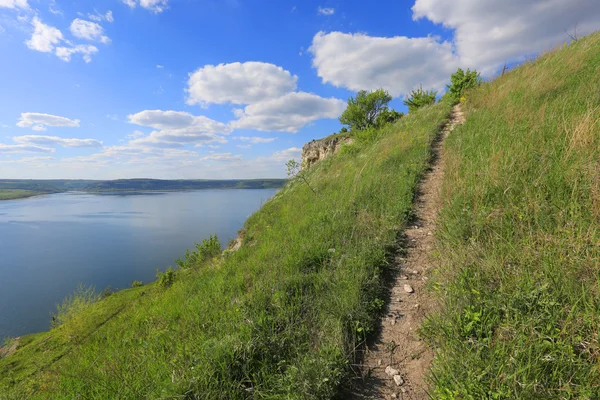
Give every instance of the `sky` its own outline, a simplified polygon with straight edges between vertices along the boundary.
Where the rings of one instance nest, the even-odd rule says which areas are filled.
[[[285,178],[285,161],[300,158],[302,145],[340,130],[339,115],[344,111],[347,99],[358,91],[384,88],[394,97],[391,107],[404,112],[403,97],[418,85],[443,92],[451,74],[459,67],[476,69],[489,80],[506,64],[514,65],[569,41],[571,36],[582,36],[600,29],[600,0],[206,0],[0,0],[0,178],[53,179],[110,179],[133,178],[184,179]]]

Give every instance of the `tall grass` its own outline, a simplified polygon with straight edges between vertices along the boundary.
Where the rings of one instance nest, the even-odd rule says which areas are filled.
[[[69,321],[50,332],[28,338],[10,359],[0,360],[0,393],[8,393],[9,398],[63,398],[110,399],[127,398],[268,399],[324,399],[332,397],[347,374],[355,349],[376,326],[383,303],[383,280],[391,250],[397,245],[397,236],[410,215],[414,192],[430,156],[430,144],[451,107],[444,103],[414,113],[382,131],[364,137],[334,156],[313,166],[305,177],[317,194],[301,181],[293,180],[245,223],[244,244],[238,251],[221,258],[209,259],[200,266],[177,270],[172,284],[167,286],[152,284],[117,293],[95,304],[81,317],[90,323],[79,323],[79,335],[73,336]]]
[[[443,190],[444,202],[438,236],[441,267],[432,286],[442,304],[441,311],[429,319],[423,331],[437,352],[431,373],[435,399],[598,399],[600,394],[598,327],[600,323],[599,271],[600,249],[600,93],[598,87],[600,72],[600,34],[595,34],[529,63],[467,94],[467,122],[452,133],[446,144],[446,171]]]

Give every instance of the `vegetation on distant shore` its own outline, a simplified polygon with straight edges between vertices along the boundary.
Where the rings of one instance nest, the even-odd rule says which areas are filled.
[[[0,200],[9,200],[27,198],[43,194],[45,193],[30,190],[10,189],[3,189],[5,190],[0,189]]]
[[[332,397],[347,374],[356,348],[377,326],[384,301],[384,281],[390,256],[397,246],[397,236],[411,214],[413,194],[430,158],[430,144],[449,113],[450,105],[446,102],[417,112],[343,147],[343,151],[311,167],[303,175],[311,188],[300,178],[292,180],[244,224],[242,248],[214,258],[215,238],[208,239],[178,262],[182,267],[158,274],[158,282],[117,292],[96,303],[78,302],[87,308],[49,332],[23,337],[16,353],[0,361],[0,392],[9,398],[195,398],[220,399],[275,398],[325,399]]]
[[[0,200],[14,199],[46,194],[58,193],[70,191],[82,191],[95,193],[110,192],[157,191],[177,191],[211,189],[257,189],[280,188],[285,184],[286,179],[212,180],[168,180],[146,179],[124,179],[120,180],[95,181],[89,180],[0,180]]]
[[[468,121],[452,133],[446,145],[446,172],[443,191],[444,204],[439,225],[439,249],[441,266],[431,286],[441,303],[440,312],[429,319],[423,332],[437,352],[431,373],[434,399],[600,399],[599,343],[600,309],[598,261],[600,257],[600,102],[597,83],[600,66],[600,34],[594,34],[548,54],[468,93],[463,101]]]

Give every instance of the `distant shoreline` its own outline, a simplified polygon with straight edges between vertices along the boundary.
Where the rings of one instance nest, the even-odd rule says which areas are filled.
[[[222,180],[167,180],[145,179],[125,179],[123,180],[100,181],[82,180],[0,180],[0,201],[25,199],[44,195],[71,192],[80,192],[92,194],[112,194],[140,192],[180,192],[213,189],[279,189],[286,183],[286,179],[254,179]]]

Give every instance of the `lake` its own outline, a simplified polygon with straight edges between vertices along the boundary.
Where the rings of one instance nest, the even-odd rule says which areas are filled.
[[[0,346],[4,337],[13,337],[48,329],[52,313],[56,310],[56,305],[75,290],[79,283],[94,286],[98,292],[109,286],[114,289],[129,287],[135,279],[146,283],[154,280],[157,269],[164,270],[170,265],[175,266],[174,259],[182,256],[186,249],[212,234],[217,234],[224,248],[235,236],[247,218],[275,193],[275,189],[237,190],[209,190],[182,192],[97,195],[85,193],[63,193],[27,199],[0,202]]]

